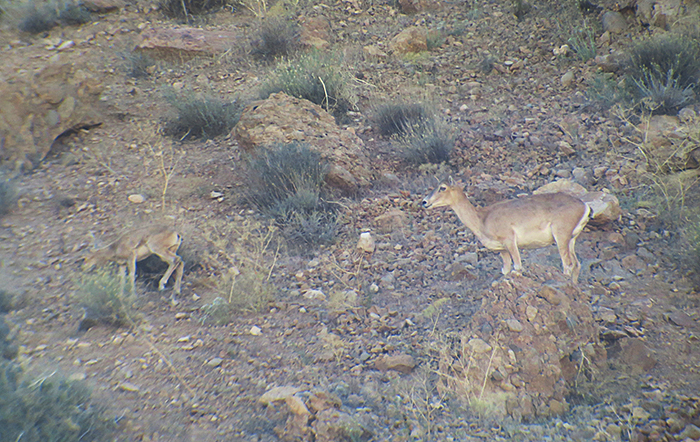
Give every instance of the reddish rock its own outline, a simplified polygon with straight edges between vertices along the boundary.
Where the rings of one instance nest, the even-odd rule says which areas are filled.
[[[211,56],[226,52],[242,38],[234,32],[184,27],[185,28],[155,28],[142,31],[140,43],[136,45],[135,50],[145,52],[154,57],[162,58],[204,56]]]
[[[397,54],[418,53],[418,52],[427,51],[427,33],[425,29],[420,27],[412,26],[402,31],[391,40],[390,47],[393,52]]]
[[[404,374],[408,374],[412,371],[416,364],[412,356],[405,354],[390,356],[386,355],[377,359],[374,366],[379,370],[385,372],[390,370],[394,370]]]

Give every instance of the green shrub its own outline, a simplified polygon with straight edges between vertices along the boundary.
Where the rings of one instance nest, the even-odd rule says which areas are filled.
[[[294,144],[273,146],[265,152],[250,161],[249,167],[250,171],[249,189],[246,197],[249,202],[257,207],[265,214],[274,218],[282,230],[284,235],[292,244],[309,245],[329,243],[334,239],[337,214],[335,205],[326,202],[324,183],[329,167],[318,152],[311,150],[307,145],[292,143]]]
[[[80,382],[72,382],[55,375],[33,381],[23,380],[22,368],[13,361],[0,362],[0,442],[104,441],[110,439],[115,427],[114,422],[103,417],[103,409],[95,405],[91,398],[91,392]]]
[[[69,3],[64,4],[58,13],[58,19],[63,25],[72,26],[78,26],[92,21],[92,17],[90,12],[83,4]]]
[[[445,34],[440,31],[429,31],[426,36],[426,40],[427,46],[428,51],[432,51],[441,47],[445,43],[446,39]]]
[[[298,47],[299,41],[299,28],[296,22],[288,19],[274,18],[267,18],[262,21],[258,32],[255,39],[252,44],[252,55],[258,58],[269,60],[288,56],[295,52]]]
[[[20,21],[18,25],[18,29],[23,32],[27,32],[33,34],[40,34],[48,31],[58,24],[56,13],[54,9],[47,5],[45,5],[39,8],[32,4],[30,8],[26,10],[24,16]]]
[[[527,13],[531,10],[532,6],[524,0],[512,0],[512,4],[513,12],[518,21],[521,21]]]
[[[81,25],[90,22],[92,18],[90,11],[82,4],[69,1],[62,3],[52,2],[38,7],[33,3],[24,11],[23,16],[19,21],[18,28],[21,31],[36,34],[46,32],[58,25],[69,26]]]
[[[17,193],[16,188],[13,183],[9,180],[3,179],[2,173],[0,176],[0,216],[8,214],[11,211],[17,206]]]
[[[84,317],[78,329],[85,330],[97,324],[101,323],[118,327],[132,324],[134,317],[132,305],[134,301],[131,295],[127,280],[128,274],[123,283],[120,276],[115,274],[110,268],[103,268],[82,276],[76,295],[80,306],[84,311]]]
[[[159,8],[167,17],[175,19],[190,19],[190,16],[200,16],[212,12],[214,12],[226,5],[226,0],[164,0],[159,3]]]
[[[349,86],[352,82],[349,71],[341,65],[340,61],[333,57],[325,55],[318,51],[313,51],[291,60],[280,62],[272,73],[271,78],[262,85],[260,94],[263,99],[274,93],[283,92],[288,95],[298,98],[305,99],[321,106],[338,119],[343,118],[347,111],[355,106],[356,99]]]
[[[381,105],[374,109],[372,119],[381,134],[385,136],[399,134],[407,131],[410,127],[421,124],[432,119],[431,114],[423,104],[417,103],[394,102]]]
[[[210,139],[229,132],[239,120],[243,106],[236,101],[230,102],[224,102],[218,98],[206,95],[199,95],[189,91],[178,93],[169,90],[165,95],[166,100],[177,110],[177,117],[166,122],[165,133],[169,135],[180,139],[193,138],[199,138]]]
[[[679,36],[667,35],[643,41],[632,48],[627,70],[627,78],[638,102],[648,109],[657,113],[669,113],[691,103],[695,100],[694,89],[697,85],[700,78],[700,45],[697,39],[686,36]]]
[[[572,36],[567,40],[570,47],[580,60],[585,62],[596,57],[596,49],[595,30],[587,26],[580,28],[572,29]]]
[[[402,133],[396,136],[395,139],[403,152],[404,158],[410,163],[419,164],[430,163],[437,164],[445,162],[449,162],[450,154],[455,144],[454,134],[444,121],[436,119],[421,124],[417,124],[410,126]]]

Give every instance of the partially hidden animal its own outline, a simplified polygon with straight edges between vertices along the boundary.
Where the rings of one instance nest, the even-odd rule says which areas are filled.
[[[451,207],[463,224],[467,226],[487,249],[500,252],[503,263],[502,273],[506,275],[510,272],[512,262],[515,271],[521,271],[522,267],[519,249],[530,249],[541,248],[556,243],[562,262],[564,273],[577,283],[581,267],[575,253],[575,242],[589,220],[590,207],[576,197],[561,192],[540,194],[504,201],[485,207],[476,207],[471,204],[462,186],[450,181],[442,182],[428,195],[423,199],[422,204],[425,209],[447,206]]]
[[[183,275],[184,263],[176,253],[182,241],[181,236],[171,228],[159,225],[146,226],[128,231],[106,247],[90,252],[84,261],[83,269],[88,270],[93,267],[103,265],[108,262],[113,262],[119,265],[121,276],[121,290],[123,294],[124,286],[125,271],[128,267],[132,295],[135,294],[136,263],[154,254],[169,265],[165,273],[159,282],[159,290],[164,290],[166,284],[174,271],[176,275],[173,291],[176,295],[181,293],[181,283]]]

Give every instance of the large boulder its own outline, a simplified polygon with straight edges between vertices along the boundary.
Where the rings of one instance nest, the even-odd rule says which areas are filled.
[[[0,147],[0,164],[16,173],[36,167],[45,157],[57,137],[69,131],[93,126],[101,122],[98,101],[103,88],[101,82],[88,66],[79,63],[55,61],[37,69],[33,75],[27,73],[32,71],[32,66],[26,65],[22,71],[14,69],[9,65],[0,72],[4,80],[0,84]]]
[[[331,170],[327,179],[328,184],[347,193],[354,192],[369,185],[372,177],[370,162],[366,154],[362,140],[349,130],[344,130],[336,125],[334,118],[321,107],[307,100],[291,97],[281,92],[276,94],[272,94],[267,99],[252,103],[244,109],[239,122],[233,130],[233,134],[242,148],[254,155],[256,150],[270,145],[297,142],[305,143],[320,153],[331,165]]]
[[[575,286],[556,273],[547,271],[535,265],[529,265],[529,272],[537,274],[536,280],[517,275],[496,281],[485,295],[478,311],[472,318],[468,330],[461,334],[459,350],[443,357],[439,369],[445,375],[439,388],[469,398],[472,405],[487,409],[493,417],[511,416],[518,420],[529,420],[565,413],[569,407],[566,398],[573,392],[584,373],[593,371],[606,360],[606,352],[599,340],[599,332],[591,311],[587,297]]]

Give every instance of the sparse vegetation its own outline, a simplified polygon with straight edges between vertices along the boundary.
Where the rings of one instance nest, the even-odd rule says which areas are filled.
[[[267,215],[275,219],[282,229],[284,235],[292,244],[303,245],[328,244],[334,240],[337,216],[336,205],[326,202],[326,191],[324,181],[329,169],[328,165],[321,157],[319,153],[312,150],[306,145],[293,143],[294,144],[273,146],[250,162],[250,188],[246,199]]]
[[[336,119],[342,119],[346,112],[355,106],[356,98],[349,86],[352,82],[349,71],[343,67],[337,57],[325,55],[318,51],[313,51],[287,61],[280,62],[271,75],[270,79],[264,83],[261,89],[261,98],[266,98],[273,93],[282,92],[297,98],[305,99],[321,106],[336,117]]]
[[[446,39],[445,35],[440,31],[429,31],[426,36],[427,48],[430,51],[437,49],[445,43]]]
[[[435,118],[421,124],[415,124],[410,126],[395,138],[403,153],[405,159],[410,163],[416,164],[449,162],[451,152],[454,146],[454,136],[447,123],[439,119]]]
[[[219,98],[204,94],[199,94],[189,91],[177,93],[171,90],[165,93],[166,100],[175,108],[177,113],[176,117],[167,121],[164,130],[167,135],[183,140],[187,138],[199,138],[210,139],[228,133],[238,121],[243,107],[238,101],[225,102]]]
[[[225,269],[216,284],[217,297],[210,303],[202,306],[202,322],[220,325],[228,324],[234,315],[243,312],[259,312],[266,308],[269,302],[273,300],[276,290],[270,279],[280,248],[277,236],[277,228],[252,221],[246,221],[240,224],[231,222],[225,225],[214,225],[211,230],[207,229],[204,233],[207,240],[217,248],[217,255],[226,258]]]
[[[593,78],[586,92],[588,99],[598,104],[604,109],[609,109],[618,104],[623,105],[632,101],[632,97],[628,88],[619,84],[615,75],[611,73],[597,73]]]
[[[584,27],[572,29],[572,35],[568,41],[570,47],[581,61],[585,62],[596,57],[596,49],[595,30],[585,24]]]
[[[175,19],[183,19],[187,21],[191,20],[193,16],[199,16],[216,11],[226,5],[226,0],[164,0],[159,4],[159,8],[165,16]]]
[[[91,273],[82,275],[76,295],[79,305],[84,309],[84,314],[80,329],[87,329],[100,323],[118,327],[132,324],[134,320],[134,310],[132,306],[134,299],[128,294],[130,290],[124,291],[124,282],[109,266],[102,269],[98,269]]]
[[[103,409],[92,400],[90,390],[80,382],[67,380],[53,373],[41,378],[33,380],[26,379],[19,364],[10,361],[0,362],[0,438],[0,442],[12,442],[23,441],[34,442],[57,441],[100,441],[109,440],[114,430],[114,423],[103,415]]]
[[[17,203],[17,193],[16,188],[13,182],[7,179],[4,179],[3,175],[0,172],[0,216],[6,215],[16,207]]]
[[[19,21],[18,28],[21,31],[33,34],[38,34],[46,32],[59,25],[66,26],[78,26],[89,22],[93,19],[90,12],[83,4],[69,1],[62,3],[51,2],[40,6],[33,3],[22,13],[22,17]]]
[[[380,134],[386,136],[404,133],[414,126],[423,124],[433,118],[432,117],[426,106],[421,103],[409,103],[398,101],[377,106],[374,110],[372,119]]]
[[[124,61],[124,67],[128,76],[135,78],[144,78],[152,75],[153,71],[155,70],[156,64],[155,60],[147,54],[140,51],[133,51],[133,50],[122,54],[122,58]]]
[[[261,23],[260,28],[255,39],[252,44],[252,55],[258,58],[270,61],[282,57],[286,57],[291,55],[297,50],[299,42],[299,28],[295,21],[289,19],[273,18],[266,18]]]
[[[700,78],[700,42],[696,39],[685,36],[668,35],[654,38],[640,42],[632,48],[627,70],[628,81],[637,101],[641,103],[644,108],[652,112],[661,114],[674,112],[696,100],[694,89],[697,85]]]

